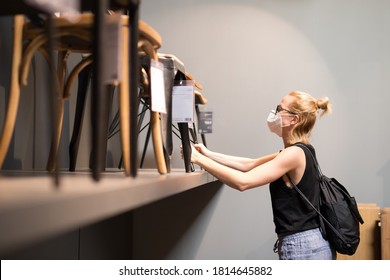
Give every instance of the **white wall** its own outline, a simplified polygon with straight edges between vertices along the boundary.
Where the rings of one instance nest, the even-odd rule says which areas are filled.
[[[309,92],[315,97],[328,96],[333,104],[334,113],[318,121],[312,137],[324,173],[340,180],[360,202],[373,202],[383,206],[390,206],[390,151],[387,144],[390,133],[389,117],[390,55],[390,2],[383,0],[315,0],[278,0],[274,1],[258,0],[185,0],[167,0],[161,1],[143,0],[141,6],[141,18],[154,27],[163,38],[162,53],[175,53],[185,64],[186,68],[205,88],[204,92],[214,113],[214,133],[207,137],[209,148],[226,153],[251,157],[256,157],[282,149],[281,140],[269,133],[265,121],[268,114],[289,91],[297,89]],[[240,193],[225,187],[209,206],[207,224],[196,258],[271,259],[276,257],[271,250],[275,239],[268,185],[245,193]],[[187,239],[196,234],[196,227]]]

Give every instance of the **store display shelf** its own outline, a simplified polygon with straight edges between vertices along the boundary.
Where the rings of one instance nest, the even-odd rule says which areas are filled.
[[[49,238],[58,234],[64,233],[125,212],[187,190],[215,181],[214,177],[203,171],[198,171],[191,173],[186,173],[182,170],[174,170],[166,175],[160,175],[154,170],[141,170],[136,178],[125,177],[123,172],[109,171],[104,173],[101,180],[97,182],[92,179],[89,172],[72,172],[60,173],[60,185],[56,187],[52,176],[45,172],[0,172],[0,252],[3,253],[20,248],[29,244]]]

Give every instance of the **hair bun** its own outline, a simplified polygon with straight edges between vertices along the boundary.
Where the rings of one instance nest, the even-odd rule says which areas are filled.
[[[316,104],[318,109],[324,110],[322,111],[321,116],[323,115],[331,112],[331,105],[328,97],[323,97],[318,99],[317,98]]]

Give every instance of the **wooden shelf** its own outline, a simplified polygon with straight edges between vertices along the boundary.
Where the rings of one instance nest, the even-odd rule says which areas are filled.
[[[4,253],[21,248],[35,242],[102,220],[193,188],[215,181],[214,177],[203,171],[198,171],[191,173],[186,173],[182,170],[173,170],[170,174],[160,175],[154,170],[140,170],[136,178],[125,177],[123,172],[105,172],[99,182],[93,181],[89,172],[60,173],[60,186],[55,188],[53,179],[47,172],[0,172],[0,252]]]

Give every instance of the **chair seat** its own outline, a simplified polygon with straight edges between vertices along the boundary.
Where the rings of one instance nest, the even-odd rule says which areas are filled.
[[[59,37],[58,47],[59,49],[70,50],[80,52],[91,52],[92,46],[92,32],[94,17],[94,15],[90,13],[85,13],[80,15],[76,22],[74,22],[62,17],[57,17],[53,18],[53,24],[57,30],[57,34],[56,37]],[[160,48],[162,43],[161,37],[156,30],[142,20],[139,20],[139,26],[140,38],[143,38],[150,42],[156,50]],[[32,22],[25,22],[23,29],[23,38],[29,41],[33,40],[40,36],[45,36],[46,32],[44,28]],[[129,19],[127,15],[121,15],[121,22],[122,26],[128,26],[129,23]],[[107,20],[113,22],[117,20],[115,16],[107,15]]]

